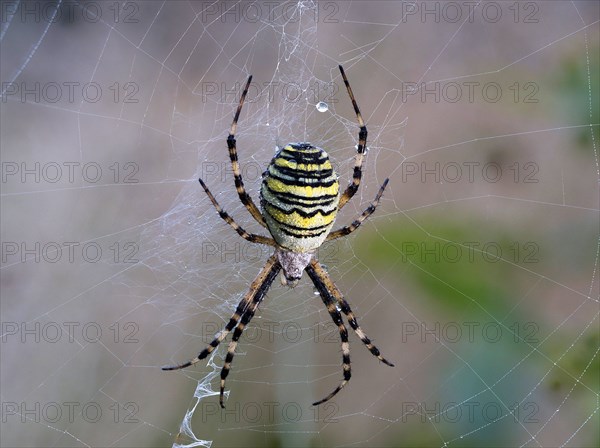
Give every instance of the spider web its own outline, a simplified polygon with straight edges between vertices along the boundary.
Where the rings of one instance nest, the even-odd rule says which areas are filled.
[[[2,389],[2,446],[545,446],[595,446],[598,438],[599,315],[598,8],[597,2],[66,2],[8,2],[1,3],[2,159]],[[364,330],[396,367],[392,369],[376,361],[351,333],[352,380],[333,400],[317,408],[310,405],[334,389],[342,377],[339,333],[307,277],[294,290],[274,284],[240,341],[226,387],[226,410],[218,408],[219,376],[229,338],[209,359],[178,373],[164,373],[159,367],[191,359],[224,325],[271,251],[245,242],[220,219],[196,181],[201,175],[222,206],[249,232],[266,233],[251,218],[236,195],[225,142],[242,85],[251,73],[254,79],[237,129],[238,152],[246,187],[257,202],[262,173],[279,145],[306,140],[327,150],[345,186],[351,175],[359,127],[336,66],[343,64],[370,132],[361,189],[336,220],[338,225],[349,223],[365,209],[386,177],[391,181],[377,212],[354,235],[322,247],[317,255],[347,298]]]

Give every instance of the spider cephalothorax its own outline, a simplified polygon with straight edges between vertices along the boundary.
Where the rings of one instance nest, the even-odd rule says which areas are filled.
[[[233,334],[221,373],[220,403],[223,408],[225,379],[228,375],[238,341],[278,273],[282,271],[282,282],[293,288],[306,270],[340,333],[343,368],[343,381],[327,397],[314,403],[318,405],[330,399],[346,385],[351,376],[348,333],[339,311],[344,312],[351,327],[373,355],[389,366],[394,366],[384,358],[359,326],[349,305],[324,268],[316,259],[314,253],[325,241],[330,241],[350,234],[375,211],[388,181],[384,181],[372,204],[350,225],[331,232],[337,213],[355,194],[360,184],[364,154],[366,150],[367,129],[343,69],[338,67],[353,105],[360,129],[352,181],[340,196],[338,178],[325,151],[308,143],[290,143],[277,152],[264,174],[260,195],[261,212],[245,190],[238,162],[235,135],[239,116],[253,76],[249,77],[237,108],[227,141],[237,191],[241,201],[259,224],[267,228],[272,238],[246,232],[220,206],[203,181],[199,181],[219,215],[242,237],[251,242],[273,246],[275,251],[253,282],[223,330],[216,335],[212,342],[193,359],[185,363],[173,366],[163,367],[164,370],[175,370],[187,367],[207,357],[225,338],[233,329]]]

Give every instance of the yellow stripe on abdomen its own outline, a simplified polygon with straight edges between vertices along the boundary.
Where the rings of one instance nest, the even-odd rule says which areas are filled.
[[[337,180],[331,185],[323,185],[325,186],[309,184],[307,179],[301,179],[307,184],[301,185],[289,184],[279,178],[268,176],[266,179],[267,186],[275,193],[286,193],[301,197],[310,200],[314,198],[319,198],[325,196],[329,196],[338,195],[339,187]]]
[[[317,233],[321,233],[323,228],[332,224],[335,218],[335,214],[333,213],[323,215],[321,212],[317,212],[314,216],[309,217],[305,217],[296,211],[289,213],[284,212],[267,204],[267,213],[279,223],[303,231],[304,234]]]
[[[314,250],[322,244],[330,230],[336,217],[339,200],[339,183],[326,152],[307,143],[287,145],[276,154],[265,173],[261,189],[261,203],[268,229],[278,244],[286,249],[297,252],[306,252]]]

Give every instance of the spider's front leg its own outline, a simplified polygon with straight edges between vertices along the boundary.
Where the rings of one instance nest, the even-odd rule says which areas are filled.
[[[351,377],[351,369],[349,343],[347,330],[343,322],[341,315],[336,306],[336,301],[324,283],[320,279],[317,273],[313,267],[310,265],[306,267],[306,271],[317,289],[332,319],[337,326],[340,334],[343,365],[343,379],[339,385],[328,395],[324,398],[318,401],[313,403],[313,406],[317,406],[329,400],[333,397],[347,384]]]
[[[185,368],[195,364],[206,357],[215,350],[218,346],[238,323],[241,318],[245,316],[249,308],[251,309],[257,301],[260,302],[269,288],[281,267],[275,255],[269,258],[264,267],[252,283],[249,290],[244,296],[238,305],[234,313],[225,327],[215,337],[208,346],[199,353],[197,357],[181,364],[162,367],[162,370],[176,370]]]
[[[341,310],[347,317],[349,324],[363,343],[372,354],[385,364],[394,368],[394,365],[382,356],[378,348],[370,340],[360,327],[348,303],[344,298],[342,294],[322,266],[317,260],[313,259],[307,269],[309,275],[315,284],[319,283],[322,285],[317,287],[319,290],[323,289],[329,292],[335,299]]]
[[[254,315],[258,307],[279,271],[280,265],[273,268],[260,286],[250,306],[246,311],[234,331],[231,342],[229,344],[225,362],[221,371],[220,392],[220,404],[221,408],[225,408],[224,403],[224,399],[225,381],[229,373],[232,361],[235,354],[235,350],[238,342],[244,330]]]
[[[282,267],[274,254],[268,261],[267,264],[257,279],[261,281],[255,286],[253,282],[253,288],[255,293],[252,302],[249,307],[245,312],[235,330],[229,345],[224,365],[221,371],[220,394],[220,406],[225,409],[224,402],[224,396],[225,380],[228,375],[235,352],[238,341],[246,327],[254,315],[258,307]]]

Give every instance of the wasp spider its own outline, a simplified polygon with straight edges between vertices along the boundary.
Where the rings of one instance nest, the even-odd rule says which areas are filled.
[[[341,64],[339,69],[355,111],[359,126],[359,138],[352,180],[344,192],[340,196],[338,178],[325,151],[308,143],[291,143],[279,150],[273,158],[263,176],[260,194],[262,214],[245,189],[238,162],[235,135],[239,116],[253,76],[249,77],[237,108],[227,141],[237,192],[241,201],[256,221],[268,230],[272,238],[248,233],[233,220],[221,207],[201,178],[199,182],[221,217],[243,238],[250,242],[273,246],[275,250],[251,285],[224,329],[217,333],[212,342],[193,359],[180,365],[163,367],[163,370],[175,370],[188,367],[207,357],[225,338],[233,329],[233,334],[221,373],[220,390],[220,403],[223,408],[225,381],[230,369],[238,341],[278,273],[282,270],[282,284],[295,287],[305,270],[312,280],[340,333],[343,368],[343,380],[329,395],[313,404],[318,405],[327,401],[337,394],[351,378],[351,369],[347,329],[341,317],[340,310],[345,314],[351,327],[372,354],[385,364],[392,366],[380,353],[360,327],[349,305],[326,271],[314,256],[314,252],[326,241],[331,241],[352,233],[375,211],[389,179],[385,180],[371,205],[351,224],[331,232],[337,212],[353,197],[360,185],[363,159],[366,151],[367,129]]]

